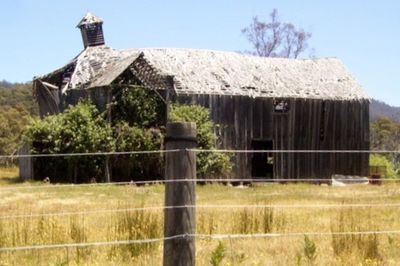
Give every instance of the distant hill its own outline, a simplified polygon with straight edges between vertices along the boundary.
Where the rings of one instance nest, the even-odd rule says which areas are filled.
[[[3,113],[8,110],[13,109],[26,114],[33,116],[38,116],[38,107],[33,95],[32,88],[32,83],[12,83],[5,81],[0,81],[0,113]]]
[[[12,83],[2,80],[4,81],[0,81],[0,155],[11,154],[15,153],[20,144],[23,130],[29,124],[31,117],[38,117],[38,107],[32,92],[32,83]]]
[[[27,83],[16,83],[10,82],[6,80],[1,80],[0,83],[0,88],[12,88],[18,86],[24,85],[25,84],[29,84]]]
[[[394,107],[387,104],[382,101],[372,99],[370,106],[370,120],[374,120],[380,117],[387,117],[397,122],[400,122],[400,107]]]

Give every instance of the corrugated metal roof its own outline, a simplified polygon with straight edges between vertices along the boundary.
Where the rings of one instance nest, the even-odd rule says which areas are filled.
[[[336,99],[340,100],[369,99],[368,96],[340,60],[335,58],[305,59],[267,58],[246,55],[238,53],[189,49],[161,49],[157,48],[116,50],[103,46],[89,47],[73,60],[77,64],[68,89],[97,87],[109,85],[125,70],[131,65],[143,66],[143,62],[154,71],[135,71],[140,80],[146,80],[146,75],[151,75],[152,81],[157,74],[162,80],[166,76],[173,76],[177,94],[211,94],[244,95],[252,97],[283,97],[306,98]],[[142,64],[135,64],[138,60],[142,60]]]

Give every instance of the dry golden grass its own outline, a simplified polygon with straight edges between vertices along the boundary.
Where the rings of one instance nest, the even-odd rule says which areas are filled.
[[[287,236],[270,238],[232,239],[219,240],[198,239],[196,257],[198,265],[211,265],[211,261],[220,261],[220,265],[397,265],[400,260],[400,237],[396,235],[346,236],[309,236],[307,241],[302,234],[294,237]],[[197,208],[197,234],[279,233],[334,232],[382,230],[393,230],[400,229],[400,223],[398,207],[360,208],[347,208],[201,208]],[[60,243],[107,241],[130,239],[141,239],[162,237],[163,229],[163,210],[150,211],[86,214],[64,216],[4,219],[0,217],[0,247],[5,247]],[[45,187],[36,182],[34,188],[27,188],[27,184],[11,184],[5,181],[0,188],[0,216],[20,214],[42,214],[54,212],[70,212],[108,209],[112,210],[146,206],[162,206],[164,198],[164,187],[160,185],[138,187],[132,186]],[[301,184],[279,185],[259,185],[248,188],[238,188],[219,185],[197,186],[197,205],[244,204],[303,205],[373,203],[400,203],[400,185],[389,183],[381,186],[369,186],[333,187]],[[0,252],[0,265],[162,265],[162,243],[154,244],[122,245],[87,248],[64,248],[35,251]],[[7,170],[0,172],[1,178],[15,176],[15,172]]]

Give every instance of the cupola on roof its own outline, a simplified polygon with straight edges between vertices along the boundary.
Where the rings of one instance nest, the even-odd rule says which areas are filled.
[[[82,18],[82,19],[77,26],[79,28],[80,28],[85,25],[92,24],[104,23],[103,22],[103,20],[99,17],[89,12]]]
[[[104,36],[102,27],[103,21],[102,19],[91,13],[87,13],[83,19],[81,20],[77,26],[81,31],[84,48],[102,45],[106,44],[105,43]]]

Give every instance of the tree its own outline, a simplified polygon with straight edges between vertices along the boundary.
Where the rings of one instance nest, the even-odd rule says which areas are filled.
[[[398,150],[400,147],[399,143],[400,135],[400,123],[394,121],[389,118],[385,117],[380,117],[370,123],[370,150]],[[390,177],[394,177],[395,173],[400,171],[400,155],[396,153],[385,153],[383,154],[372,154],[370,157],[370,161],[371,165],[378,166],[386,166],[386,176]]]
[[[266,22],[260,21],[257,17],[253,17],[252,23],[247,27],[241,30],[242,32],[253,46],[255,51],[252,54],[264,57],[277,57],[296,58],[308,48],[308,41],[311,37],[311,33],[305,31],[301,28],[297,29],[292,23],[284,23],[279,20],[277,9],[274,9],[270,15],[271,22]]]

